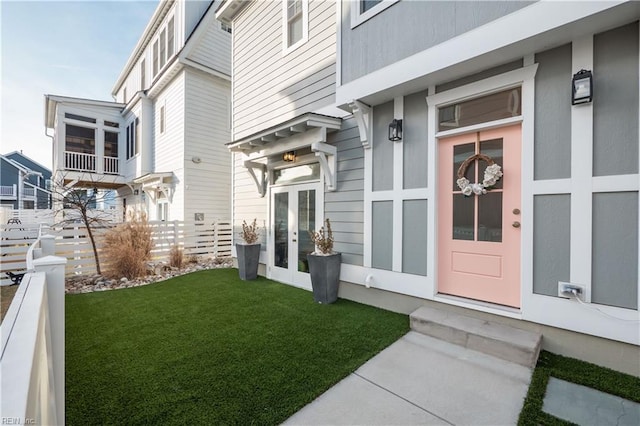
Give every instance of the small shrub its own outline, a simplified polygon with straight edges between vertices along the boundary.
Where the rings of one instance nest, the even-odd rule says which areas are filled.
[[[133,279],[146,274],[147,270],[146,266],[151,257],[151,250],[153,246],[152,239],[152,231],[147,219],[146,215],[135,216],[131,215],[129,221],[118,226],[108,231],[105,236],[105,246],[104,251],[110,266],[107,275],[113,278],[125,277],[129,279]]]
[[[326,219],[326,232],[325,227],[321,227],[319,231],[309,231],[311,239],[321,253],[327,255],[333,253],[333,249],[334,239],[329,219]]]
[[[169,265],[175,268],[182,269],[184,261],[184,256],[183,249],[176,245],[173,245],[169,253]]]
[[[254,219],[251,225],[248,225],[244,220],[242,226],[242,232],[240,235],[246,244],[255,244],[258,240],[259,235],[258,234],[259,229],[257,223],[257,219]]]
[[[197,255],[193,254],[191,255],[190,255],[187,261],[188,263],[193,264],[197,264],[199,261],[199,257]]]

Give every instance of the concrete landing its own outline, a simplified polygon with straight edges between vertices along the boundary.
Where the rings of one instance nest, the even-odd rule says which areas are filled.
[[[535,367],[541,347],[542,338],[541,334],[515,328],[433,308],[421,307],[410,315],[411,328],[415,331],[458,345],[531,368]]]
[[[473,424],[500,425],[516,423],[529,385],[532,372],[529,368],[412,331],[384,350],[357,370],[286,421],[289,425],[341,425],[374,424],[395,425],[426,424]]]

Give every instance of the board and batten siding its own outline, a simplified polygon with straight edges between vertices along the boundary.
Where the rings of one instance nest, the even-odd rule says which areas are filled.
[[[169,214],[169,220],[184,220],[184,151],[185,107],[184,97],[185,89],[185,73],[183,70],[172,80],[158,96],[154,103],[154,172],[173,172],[175,188]],[[160,109],[165,106],[165,131],[160,133]],[[155,206],[150,206],[150,215],[152,219],[156,218]]]
[[[185,73],[185,136],[184,149],[185,187],[185,201],[184,212],[185,220],[194,220],[194,213],[204,213],[206,223],[222,220],[229,220],[231,213],[230,203],[231,189],[231,156],[225,144],[230,138],[229,103],[230,83],[197,70],[188,69]]]
[[[204,36],[200,39],[198,44],[188,58],[197,63],[225,74],[231,76],[231,34],[222,30],[220,21],[213,21],[209,26]]]
[[[343,121],[342,127],[339,131],[328,135],[328,143],[337,146],[337,189],[333,192],[325,192],[324,199],[324,217],[330,219],[334,237],[334,249],[342,254],[342,263],[363,266],[364,220],[364,149],[360,140],[357,124],[352,117]]]
[[[399,1],[351,30],[351,20],[352,6],[359,2],[345,2],[342,11],[341,65],[342,71],[342,85],[349,82],[469,31],[514,12],[533,3],[529,1],[475,1],[471,2],[437,1]]]
[[[334,1],[309,0],[309,26],[308,40],[298,48],[284,55],[283,48],[283,31],[282,2],[256,1],[247,6],[234,21],[233,40],[234,87],[233,110],[234,139],[239,139],[305,113],[312,112],[335,102],[336,25],[335,21],[336,5]]]

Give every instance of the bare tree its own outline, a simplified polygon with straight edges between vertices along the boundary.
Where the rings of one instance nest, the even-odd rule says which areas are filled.
[[[53,208],[56,219],[56,225],[61,226],[67,226],[81,223],[86,229],[93,251],[97,273],[102,275],[99,256],[96,243],[95,232],[98,228],[103,228],[109,226],[112,222],[112,217],[99,210],[96,210],[97,205],[106,200],[106,197],[109,191],[99,190],[101,183],[100,179],[89,176],[89,180],[75,186],[65,184],[67,180],[65,176],[61,176],[53,182],[52,188]]]

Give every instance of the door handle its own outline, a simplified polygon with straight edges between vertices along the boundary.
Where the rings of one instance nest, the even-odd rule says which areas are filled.
[[[515,220],[512,224],[513,227],[515,228],[519,228],[521,226],[520,222],[516,221]]]

